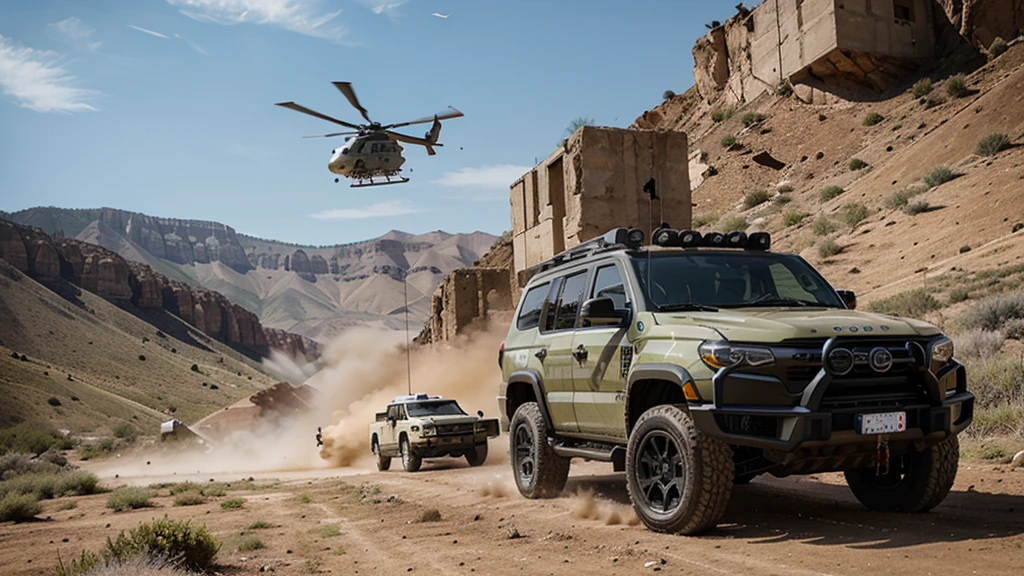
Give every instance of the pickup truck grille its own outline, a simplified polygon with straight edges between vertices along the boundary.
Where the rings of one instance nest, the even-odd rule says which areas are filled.
[[[437,434],[440,435],[471,434],[474,430],[474,424],[470,423],[466,424],[442,425],[436,426]]]

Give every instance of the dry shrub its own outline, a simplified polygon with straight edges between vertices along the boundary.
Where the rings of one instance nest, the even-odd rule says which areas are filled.
[[[909,215],[915,215],[926,212],[930,209],[929,203],[925,200],[914,200],[916,201],[910,202],[903,207],[903,212]]]
[[[899,293],[887,298],[871,302],[868,306],[868,311],[886,314],[916,318],[941,307],[940,303],[928,289],[920,288]]]
[[[23,522],[31,520],[43,511],[37,495],[31,494],[9,493],[0,498],[0,522]]]
[[[204,504],[207,500],[198,492],[189,491],[187,492],[181,492],[176,495],[174,501],[174,506],[191,506]]]
[[[29,473],[18,475],[8,474],[0,484],[0,497],[9,494],[35,494],[38,499],[50,499],[70,495],[84,495],[96,493],[98,489],[98,478],[91,473],[81,472],[61,471],[56,473],[50,472]]]
[[[991,58],[995,58],[1006,52],[1008,48],[1008,44],[1000,37],[996,37],[991,44],[988,51]]]
[[[867,218],[870,214],[868,208],[862,204],[858,203],[850,203],[842,206],[839,214],[842,221],[850,228],[855,228],[861,222]]]
[[[839,186],[832,185],[827,187],[823,189],[819,192],[819,200],[823,203],[833,199],[839,196],[845,192],[843,188]]]
[[[745,209],[750,209],[766,202],[770,200],[772,196],[771,193],[764,189],[756,189],[751,191],[750,191],[745,194],[743,204]]]
[[[896,192],[885,201],[885,206],[890,209],[899,209],[905,207],[911,198],[929,191],[927,187],[922,185],[915,185]]]
[[[947,80],[945,87],[948,95],[954,98],[961,98],[967,94],[966,77],[962,74],[957,74]]]
[[[852,158],[849,163],[849,169],[852,171],[857,171],[862,169],[868,166],[868,163],[858,158]]]
[[[927,78],[923,79],[916,83],[913,89],[913,94],[915,98],[920,98],[928,94],[933,90],[934,86],[931,80]]]
[[[1024,291],[1016,291],[1002,294],[993,295],[980,300],[967,310],[960,318],[960,323],[966,328],[971,329],[975,328],[990,331],[997,331],[1002,329],[1006,322],[1012,319],[1019,319],[1024,318]]]
[[[922,178],[929,188],[933,188],[953,179],[957,174],[948,166],[941,165],[933,168]]]
[[[719,220],[720,216],[718,214],[710,213],[706,213],[693,216],[692,223],[692,227],[695,229],[700,229],[715,223]]]
[[[979,140],[976,147],[975,153],[980,156],[994,156],[1003,150],[1009,147],[1011,142],[1009,136],[1004,133],[992,133]]]
[[[811,214],[804,212],[789,211],[783,215],[783,219],[785,226],[790,227],[799,224],[806,218]]]
[[[826,238],[818,247],[818,253],[820,257],[827,258],[838,254],[842,252],[842,248],[833,238]]]
[[[733,216],[726,219],[722,224],[722,232],[727,233],[737,231],[745,231],[749,226],[749,224],[745,218],[738,216]]]
[[[884,120],[884,116],[876,112],[871,112],[863,119],[863,126],[872,126],[878,124]]]
[[[106,507],[118,511],[122,511],[152,506],[151,500],[152,496],[152,492],[147,489],[136,487],[124,487],[113,491],[108,498]]]
[[[825,216],[820,216],[814,223],[813,226],[813,233],[818,236],[826,236],[836,231],[836,226],[830,219]]]
[[[1024,319],[1016,318],[1006,321],[1003,327],[1003,334],[1007,339],[1020,340],[1024,340]]]
[[[955,353],[958,357],[969,358],[987,358],[996,355],[1001,349],[1005,339],[1002,333],[980,329],[973,329],[953,335]]]
[[[731,135],[726,135],[728,136],[723,137],[720,143],[723,148],[730,148],[736,144],[737,140],[735,136]]]

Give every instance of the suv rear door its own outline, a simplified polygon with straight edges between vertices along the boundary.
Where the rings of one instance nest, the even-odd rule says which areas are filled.
[[[578,326],[571,346],[575,354],[573,365],[574,411],[578,421],[581,433],[605,436],[625,441],[625,382],[632,356],[632,347],[625,337],[628,329],[628,321],[621,326]],[[614,261],[596,267],[584,299],[609,297],[614,301],[616,309],[628,312],[631,308],[623,271]]]

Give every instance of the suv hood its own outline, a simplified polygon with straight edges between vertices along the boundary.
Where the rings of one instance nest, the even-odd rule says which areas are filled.
[[[778,342],[782,340],[800,338],[829,338],[835,336],[854,337],[903,336],[929,336],[939,334],[940,330],[931,324],[916,320],[854,310],[827,308],[737,308],[733,309],[721,309],[716,312],[654,313],[655,320],[660,325],[689,325],[700,326],[718,331],[729,340],[741,342]]]

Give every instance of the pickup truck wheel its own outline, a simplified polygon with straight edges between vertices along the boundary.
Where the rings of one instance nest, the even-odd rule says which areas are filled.
[[[627,485],[633,508],[641,520],[649,529],[660,532],[694,534],[713,528],[721,518],[726,510],[733,483],[734,467],[732,451],[727,444],[704,434],[697,429],[688,413],[674,406],[665,405],[652,408],[641,415],[629,437],[626,458]]]
[[[510,423],[510,452],[514,476],[517,487],[522,495],[531,499],[558,497],[565,485],[570,467],[570,460],[557,455],[547,441],[548,435],[548,428],[536,402],[523,403],[515,412]]]
[[[386,471],[390,469],[391,463],[391,457],[383,456],[381,452],[379,444],[375,441],[372,448],[375,455],[377,468],[380,471]]]
[[[476,467],[484,464],[488,455],[488,444],[486,443],[479,444],[465,454],[466,459],[470,466]]]
[[[400,448],[403,467],[406,472],[415,472],[419,470],[423,460],[411,450],[407,437],[403,437],[401,441]]]
[[[904,455],[890,459],[888,475],[877,476],[874,468],[845,471],[845,477],[849,487],[858,500],[869,509],[881,511],[926,512],[941,503],[951,489],[957,473],[959,460],[959,444],[956,436],[951,436],[938,444],[919,451],[911,451]]]

